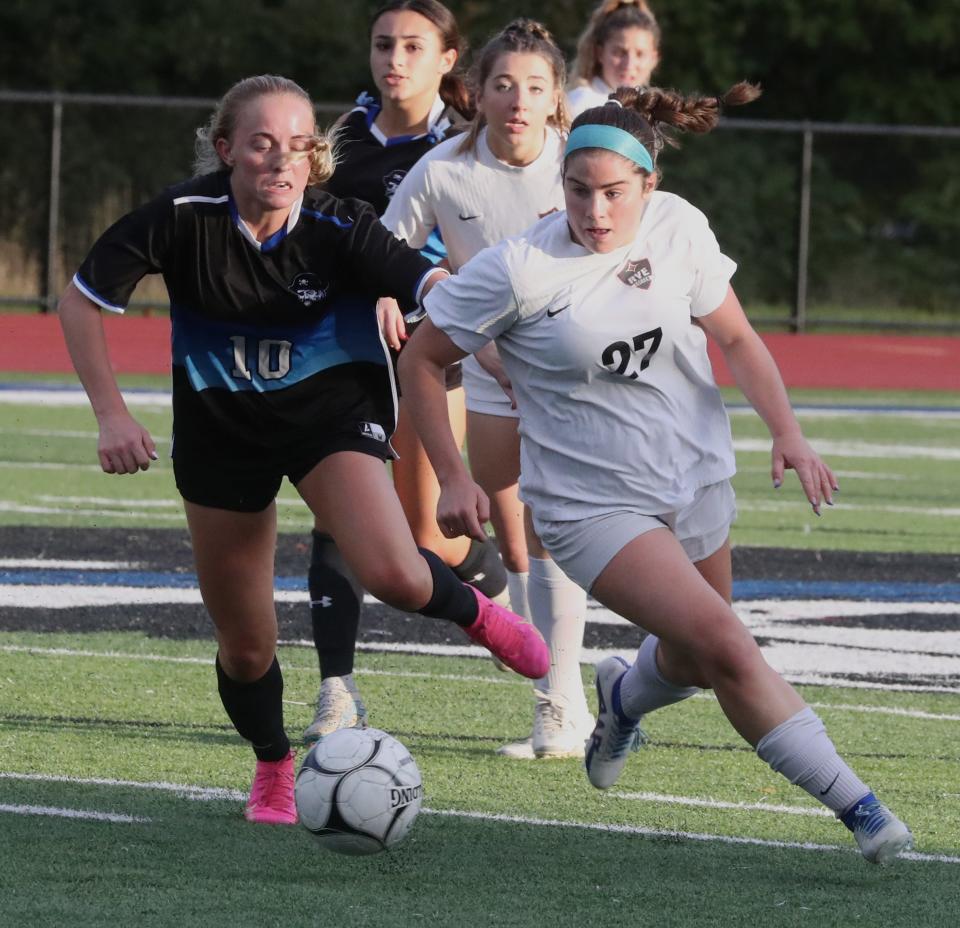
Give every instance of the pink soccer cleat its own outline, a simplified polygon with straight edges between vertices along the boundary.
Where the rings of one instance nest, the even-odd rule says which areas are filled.
[[[532,625],[506,608],[495,603],[474,587],[469,587],[477,598],[479,610],[478,617],[472,625],[464,629],[468,637],[485,647],[509,668],[528,678],[539,679],[547,674],[550,664],[549,651],[539,631]]]
[[[255,774],[247,804],[244,810],[244,817],[251,822],[267,824],[297,824],[298,820],[294,796],[294,753],[291,749],[285,758],[274,762],[257,760]]]

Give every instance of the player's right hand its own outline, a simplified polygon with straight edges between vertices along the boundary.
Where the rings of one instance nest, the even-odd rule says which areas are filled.
[[[102,470],[109,474],[131,474],[141,470],[147,470],[152,462],[158,459],[155,443],[147,430],[143,427],[128,413],[120,413],[102,417],[99,424],[98,456]]]
[[[441,532],[447,539],[465,535],[482,542],[486,540],[487,536],[483,526],[489,520],[490,512],[489,499],[481,488],[466,474],[442,485],[437,507],[437,521]]]

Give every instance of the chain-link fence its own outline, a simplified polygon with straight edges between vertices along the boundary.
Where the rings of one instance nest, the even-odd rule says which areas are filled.
[[[739,263],[735,286],[754,323],[798,331],[836,327],[960,331],[960,172],[955,171],[960,151],[960,128],[724,119],[720,131],[707,138],[684,138],[680,150],[662,154],[663,188],[684,196],[707,213],[724,251]],[[8,155],[0,160],[0,304],[49,311],[96,236],[120,215],[191,173],[194,130],[208,118],[214,99],[38,93],[0,91],[0,136],[5,135]],[[162,282],[149,278],[137,289],[134,307],[166,307]],[[321,121],[331,122],[349,106],[336,103],[318,105]]]

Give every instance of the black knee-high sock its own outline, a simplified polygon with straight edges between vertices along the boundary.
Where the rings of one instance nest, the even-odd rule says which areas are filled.
[[[460,580],[473,586],[492,599],[502,593],[507,588],[507,574],[498,550],[492,539],[488,538],[484,543],[472,538],[465,560],[452,569]]]
[[[352,673],[363,597],[363,589],[344,560],[333,538],[328,534],[314,531],[308,580],[311,604],[311,617],[314,642],[318,655],[321,677],[342,676]]]
[[[283,682],[280,667],[275,657],[268,671],[259,679],[250,683],[241,683],[227,676],[217,654],[216,665],[219,693],[226,712],[237,731],[243,738],[251,742],[258,760],[275,761],[283,759],[290,750],[290,743],[284,730],[282,702]]]
[[[463,627],[471,625],[476,621],[478,614],[478,603],[475,595],[437,555],[429,550],[422,547],[418,549],[429,565],[433,581],[433,593],[427,604],[418,611],[425,616],[450,620]]]

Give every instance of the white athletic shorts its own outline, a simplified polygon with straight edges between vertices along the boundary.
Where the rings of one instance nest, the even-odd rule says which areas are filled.
[[[511,408],[510,400],[492,375],[482,368],[478,361],[472,356],[467,356],[462,363],[462,383],[465,393],[465,406],[468,411],[515,419],[520,418],[517,410]]]
[[[696,493],[692,502],[680,511],[653,516],[633,510],[621,509],[580,520],[556,521],[541,520],[533,513],[534,527],[542,542],[555,561],[570,578],[588,592],[597,578],[614,557],[631,541],[650,530],[667,527],[672,530],[692,562],[704,560],[722,547],[736,518],[735,496],[729,479],[700,488]]]

